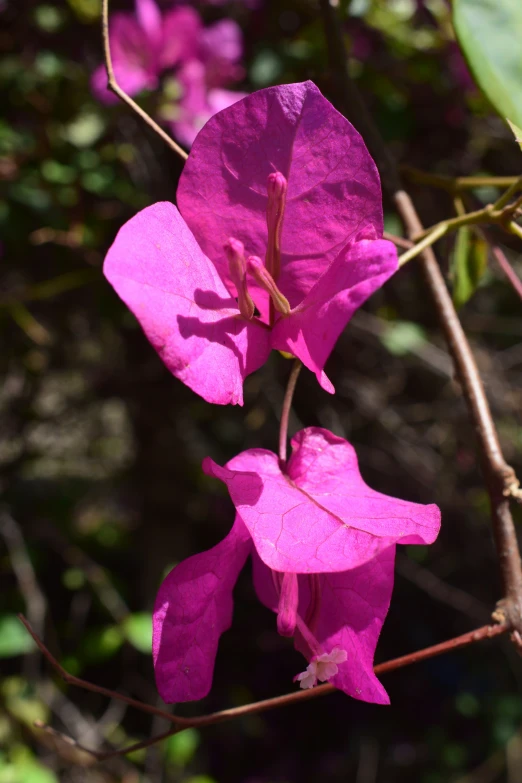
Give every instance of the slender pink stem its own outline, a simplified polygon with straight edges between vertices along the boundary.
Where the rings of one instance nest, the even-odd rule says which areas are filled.
[[[287,459],[287,439],[289,418],[293,397],[297,381],[302,365],[300,359],[295,359],[289,378],[284,398],[281,416],[279,436],[279,458],[284,467]]]
[[[508,279],[514,289],[522,300],[522,282],[514,270],[505,254],[498,245],[491,244],[491,250],[498,264]]]

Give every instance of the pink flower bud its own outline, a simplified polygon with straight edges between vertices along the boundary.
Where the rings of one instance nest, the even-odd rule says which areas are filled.
[[[272,173],[268,176],[267,187],[268,200],[267,203],[267,218],[268,238],[266,256],[266,267],[276,281],[279,277],[281,266],[281,235],[286,201],[287,185],[287,181],[283,174],[277,171]]]
[[[247,261],[247,269],[259,286],[263,288],[270,296],[275,310],[285,316],[290,315],[291,308],[287,298],[282,293],[278,288],[273,277],[263,264],[260,258],[255,256],[250,256]]]
[[[242,242],[233,237],[230,237],[224,247],[228,262],[230,276],[237,290],[238,296],[238,305],[241,315],[248,320],[252,320],[255,310],[255,305],[248,291],[246,276],[246,266],[244,254],[244,246]]]

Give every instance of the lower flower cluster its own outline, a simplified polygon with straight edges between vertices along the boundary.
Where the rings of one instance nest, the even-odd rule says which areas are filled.
[[[392,498],[370,489],[360,475],[355,451],[348,442],[321,428],[306,428],[292,439],[292,454],[283,471],[275,453],[257,448],[241,453],[222,468],[208,458],[203,462],[204,471],[226,483],[237,513],[233,528],[225,539],[209,551],[190,557],[172,570],[160,588],[154,612],[153,651],[158,690],[167,703],[203,698],[210,690],[219,637],[231,624],[233,603],[232,590],[249,554],[252,558],[254,586],[260,601],[277,614],[277,632],[294,640],[294,646],[309,662],[305,671],[295,677],[303,689],[327,681],[349,695],[362,700],[385,704],[390,700],[373,672],[374,651],[390,602],[393,584],[395,544],[431,544],[440,528],[440,512],[436,505],[422,505]]]

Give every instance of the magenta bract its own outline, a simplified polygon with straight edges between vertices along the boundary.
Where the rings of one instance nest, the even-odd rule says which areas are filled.
[[[382,239],[382,207],[378,172],[358,132],[338,113],[311,82],[267,88],[249,96],[211,117],[195,141],[178,186],[179,213],[165,204],[153,205],[123,226],[106,258],[104,273],[138,319],[171,371],[210,403],[242,403],[242,380],[265,361],[271,347],[298,356],[329,393],[334,391],[323,367],[342,329],[359,306],[397,270],[397,254],[393,244]],[[234,283],[239,261],[230,269],[230,242],[244,249],[245,285],[239,290]],[[222,333],[223,307],[226,311],[225,337]],[[251,299],[258,311],[249,317]],[[234,355],[224,359],[227,348]]]
[[[351,444],[321,428],[308,428],[297,434],[292,441],[293,452],[283,473],[276,454],[260,449],[245,451],[222,468],[207,458],[203,469],[226,483],[238,513],[231,533],[212,550],[184,561],[167,576],[158,594],[154,616],[153,652],[158,689],[166,703],[202,698],[210,689],[218,638],[231,623],[232,589],[249,552],[253,554],[255,587],[260,600],[278,614],[278,630],[283,636],[292,636],[296,647],[310,663],[305,675],[299,677],[303,688],[327,679],[350,696],[375,703],[388,703],[388,697],[373,672],[373,655],[392,594],[395,544],[432,544],[440,528],[440,511],[435,505],[425,506],[385,496],[369,488],[360,475],[355,453]]]

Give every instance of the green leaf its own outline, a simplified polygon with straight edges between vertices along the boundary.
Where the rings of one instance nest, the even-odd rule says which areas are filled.
[[[0,616],[0,658],[12,657],[25,654],[35,649],[35,645],[30,635],[15,614],[4,614]]]
[[[453,21],[457,38],[477,82],[497,111],[504,117],[508,117],[519,126],[522,126],[522,58],[520,52],[520,43],[522,39],[522,0],[453,0]]]
[[[95,21],[97,19],[101,16],[101,0],[67,0],[69,5],[75,13],[82,21],[89,22]]]
[[[51,770],[35,760],[34,761],[23,763],[18,765],[14,765],[17,775],[15,779],[18,783],[58,783],[58,778]]]
[[[90,629],[86,634],[79,647],[79,651],[83,661],[90,663],[95,663],[109,659],[117,653],[123,642],[123,638],[121,630],[116,626],[109,626],[104,628]]]
[[[101,116],[96,112],[89,110],[85,110],[67,126],[62,130],[62,134],[65,139],[78,148],[86,148],[90,147],[98,140],[105,130],[105,123]]]
[[[190,728],[186,730],[174,735],[166,740],[166,755],[169,761],[181,767],[185,767],[192,759],[200,741],[200,734],[196,729]]]
[[[150,654],[152,650],[152,614],[145,612],[130,614],[122,625],[122,630],[127,640],[131,644],[139,651],[145,654]]]
[[[414,322],[404,321],[397,321],[388,325],[385,332],[380,337],[381,341],[388,351],[394,355],[401,356],[405,355],[412,350],[421,347],[426,340],[426,336],[423,328]]]
[[[186,779],[184,783],[217,783],[216,779],[206,775],[197,775]]]
[[[258,87],[264,87],[277,81],[282,71],[282,64],[281,60],[276,53],[271,50],[264,49],[256,55],[250,69],[250,77],[252,82]]]
[[[507,120],[507,121],[515,137],[516,142],[518,143],[522,151],[522,129],[516,125],[508,119]]]
[[[45,723],[49,720],[49,710],[45,704],[37,697],[32,686],[22,678],[18,677],[8,677],[0,682],[0,694],[8,712],[13,716],[21,723],[28,726],[33,726],[34,722],[39,720]]]
[[[475,292],[485,271],[487,264],[487,245],[482,239],[471,233],[469,227],[465,226],[458,230],[454,249],[451,260],[451,272],[453,279],[453,300],[457,309],[463,306]]]

